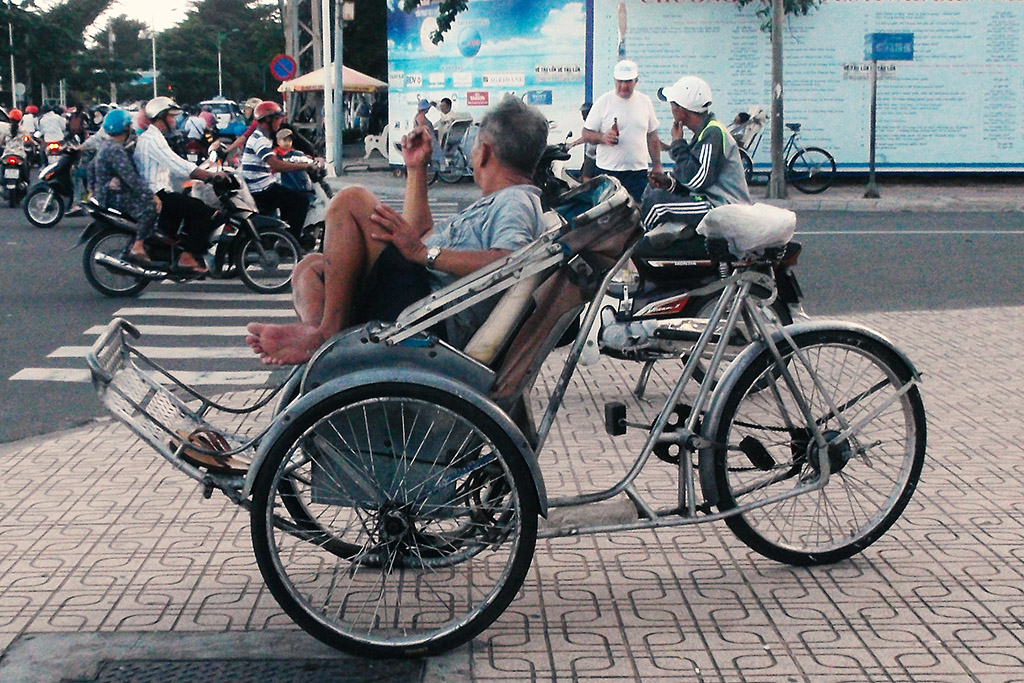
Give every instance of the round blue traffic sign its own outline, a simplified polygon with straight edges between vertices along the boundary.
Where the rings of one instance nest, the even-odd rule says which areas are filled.
[[[280,81],[286,81],[294,78],[297,72],[297,63],[292,57],[286,54],[278,54],[271,60],[270,67],[270,71],[274,78]]]

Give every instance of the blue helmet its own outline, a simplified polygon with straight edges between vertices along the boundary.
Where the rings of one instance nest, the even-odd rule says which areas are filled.
[[[131,129],[131,117],[129,113],[123,110],[115,109],[108,112],[104,118],[102,126],[104,131],[111,136],[121,135]]]

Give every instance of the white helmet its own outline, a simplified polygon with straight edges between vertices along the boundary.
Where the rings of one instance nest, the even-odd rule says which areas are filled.
[[[147,117],[152,121],[157,120],[167,113],[174,111],[181,111],[180,106],[171,98],[164,96],[160,96],[152,99],[145,105],[144,112]]]
[[[712,95],[710,87],[701,77],[689,75],[681,78],[672,85],[658,90],[659,100],[671,102],[689,111],[700,113],[708,113],[712,105]]]

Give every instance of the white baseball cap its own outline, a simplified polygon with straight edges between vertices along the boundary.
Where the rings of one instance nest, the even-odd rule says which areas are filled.
[[[698,113],[708,113],[712,105],[712,95],[710,87],[704,80],[697,76],[689,75],[681,78],[672,85],[658,90],[658,96],[660,100],[674,103],[687,110]]]
[[[625,81],[634,80],[638,78],[638,66],[636,62],[629,60],[621,60],[614,66],[613,75],[614,80]]]

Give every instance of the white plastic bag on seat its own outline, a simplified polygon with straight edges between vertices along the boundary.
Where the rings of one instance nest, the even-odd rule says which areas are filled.
[[[750,205],[732,204],[714,208],[707,213],[696,229],[698,233],[709,239],[715,238],[727,240],[730,252],[737,258],[741,258],[769,247],[781,247],[788,243],[794,235],[796,223],[796,214],[792,211],[761,203]]]

